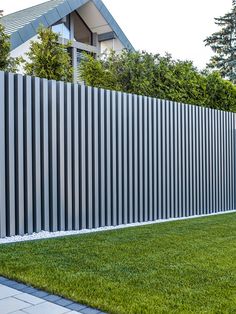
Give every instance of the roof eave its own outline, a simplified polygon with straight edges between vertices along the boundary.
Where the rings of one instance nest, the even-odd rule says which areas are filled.
[[[56,22],[80,7],[91,0],[66,0],[65,2],[50,10],[30,23],[21,28],[17,31],[11,34],[11,50],[15,49],[37,35],[37,31],[40,25],[47,27],[51,26]],[[111,14],[101,0],[92,0],[92,1],[101,14],[115,33],[117,37],[125,48],[129,50],[134,50],[134,48],[127,38],[124,33],[115,20]]]

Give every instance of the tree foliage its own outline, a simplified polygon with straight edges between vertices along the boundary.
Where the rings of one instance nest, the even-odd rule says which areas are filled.
[[[232,10],[228,13],[221,17],[215,19],[215,24],[219,26],[220,30],[212,34],[211,36],[207,37],[205,41],[206,45],[211,47],[215,54],[211,59],[208,65],[209,69],[215,69],[219,71],[223,77],[228,79],[234,83],[236,83],[236,6],[233,4]]]
[[[0,21],[0,70],[3,71],[13,72],[13,73],[17,72],[18,67],[22,61],[22,58],[12,58],[10,54],[11,49],[10,36],[7,34],[6,34],[4,26],[1,23],[1,19]],[[0,11],[0,12],[4,12],[2,11]]]
[[[73,68],[71,64],[71,59],[69,54],[67,50],[70,46],[70,42],[67,44],[63,44],[59,43],[59,34],[55,33],[49,28],[40,27],[38,31],[38,41],[31,41],[29,52],[27,53],[28,61],[25,62],[24,69],[26,74],[43,78],[64,81],[71,82],[73,75]]]
[[[216,72],[199,72],[190,61],[185,61],[175,60],[168,54],[161,56],[157,54],[154,55],[146,52],[130,52],[125,50],[118,54],[112,52],[96,60],[91,55],[85,55],[80,65],[79,73],[81,79],[88,85],[136,94],[147,95],[153,97],[170,100],[213,108],[232,111],[236,111],[236,87],[230,82],[225,80]]]

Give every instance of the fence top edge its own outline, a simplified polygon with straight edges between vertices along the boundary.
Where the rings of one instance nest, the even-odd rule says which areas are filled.
[[[21,77],[23,78],[35,80],[36,79],[41,81],[45,83],[47,82],[53,84],[64,84],[64,85],[80,87],[89,88],[98,92],[101,91],[106,92],[104,93],[109,92],[112,96],[112,94],[116,94],[125,96],[129,97],[133,97],[137,98],[137,100],[141,98],[145,100],[150,100],[155,101],[158,103],[164,102],[169,104],[173,104],[181,106],[187,106],[193,108],[197,108],[208,111],[224,112],[229,114],[236,115],[236,113],[235,112],[218,109],[207,107],[201,106],[203,105],[189,104],[185,103],[167,99],[158,98],[146,95],[137,94],[120,91],[108,89],[101,88],[83,84],[81,83],[74,83],[61,81],[51,80],[44,78],[40,78],[40,77],[21,74],[3,71],[0,70],[0,76],[4,77],[9,75],[13,75],[15,77]]]

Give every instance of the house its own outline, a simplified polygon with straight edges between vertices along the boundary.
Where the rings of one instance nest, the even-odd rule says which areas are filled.
[[[71,49],[72,62],[74,69],[74,81],[77,81],[77,68],[83,51],[90,53],[96,56],[108,49],[119,51],[125,48],[130,50],[134,49],[132,45],[109,11],[101,0],[51,0],[41,4],[7,15],[1,18],[1,22],[5,27],[6,31],[11,37],[11,56],[16,57],[24,55],[29,50],[30,40],[37,40],[37,30],[40,25],[52,28],[52,30],[60,34],[61,40],[65,42],[69,40],[72,42]]]

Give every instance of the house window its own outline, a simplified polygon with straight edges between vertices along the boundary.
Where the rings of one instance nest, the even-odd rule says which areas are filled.
[[[73,19],[74,17],[74,39],[79,42],[90,45],[92,45],[92,33],[88,27],[85,23],[81,18],[78,13],[75,13]]]
[[[54,32],[60,35],[60,37],[64,38],[69,40],[70,38],[70,25],[69,16],[68,16],[63,19],[59,21],[55,24],[52,27],[53,32]]]

